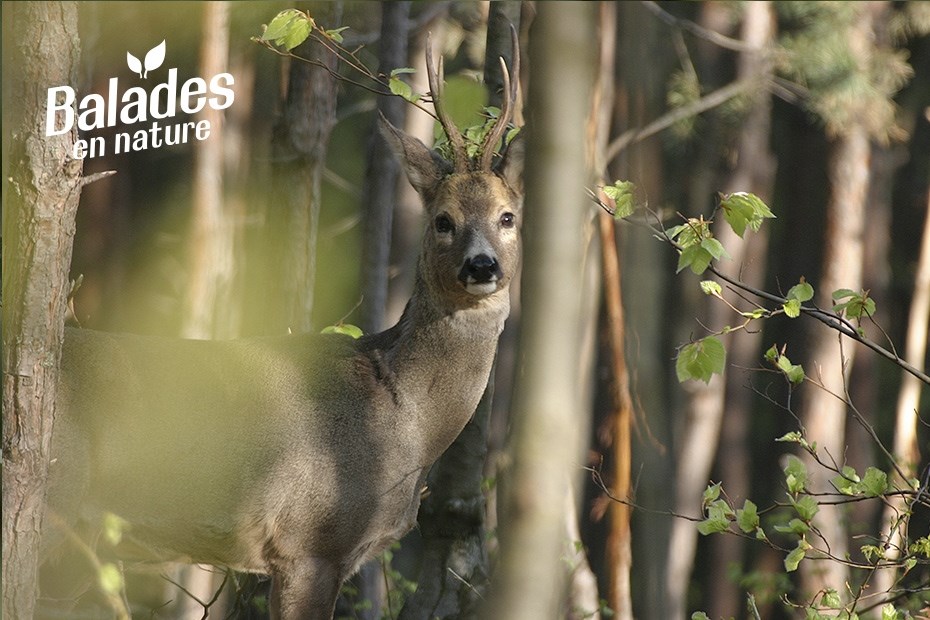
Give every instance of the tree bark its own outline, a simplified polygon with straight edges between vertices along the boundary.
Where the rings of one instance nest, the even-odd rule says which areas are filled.
[[[385,329],[393,214],[400,167],[386,142],[375,128],[369,153],[363,214],[362,283],[361,328],[367,334]],[[407,66],[408,50],[410,1],[406,1],[382,2],[382,15],[379,60],[379,72],[387,76],[394,69]],[[380,97],[378,101],[378,112],[397,128],[403,126],[407,103],[399,97]]]
[[[818,303],[821,307],[832,307],[831,292],[840,288],[859,290],[862,284],[863,237],[871,148],[869,131],[862,122],[852,124],[834,140],[829,168],[831,195],[828,199],[822,274],[815,286],[819,294]],[[800,414],[807,441],[817,443],[820,456],[842,465],[846,448],[846,403],[841,399],[847,393],[847,384],[856,349],[854,344],[831,330],[821,329],[816,332],[805,371],[808,377],[823,384],[824,390],[809,385]],[[844,593],[849,571],[842,561],[805,562],[800,565],[805,596],[812,596],[828,587]],[[843,559],[848,551],[847,529],[842,506],[822,505],[813,522],[823,538],[817,546],[829,545],[831,555]],[[866,67],[872,30],[872,9],[866,3],[860,6],[856,23],[849,33],[850,47],[861,67]],[[802,458],[809,472],[811,492],[829,492],[831,473],[815,463],[811,456],[804,452]]]
[[[224,193],[224,151],[223,132],[224,112],[205,105],[197,120],[208,120],[211,128],[210,135],[206,140],[195,142],[194,163],[193,208],[189,246],[189,259],[190,269],[181,336],[188,338],[231,338],[237,335],[238,328],[236,319],[239,315],[232,291],[236,270],[234,262],[234,228],[237,224],[236,218],[228,211]],[[200,76],[211,76],[228,70],[229,52],[229,2],[220,1],[204,4],[203,33],[200,55]]]
[[[423,501],[418,519],[424,547],[417,591],[408,599],[400,616],[401,620],[428,618],[477,618],[482,594],[486,588],[489,570],[485,541],[485,504],[482,486],[488,446],[488,431],[494,391],[494,368],[491,377],[473,417],[429,473],[428,484],[431,492]],[[502,77],[498,57],[503,57],[509,69],[513,68],[511,25],[519,31],[521,2],[513,1],[492,2],[489,15],[485,67],[485,82],[489,92],[489,105],[500,107],[502,100]]]
[[[7,68],[14,73],[11,84],[17,103],[3,106],[5,126],[10,127],[9,177],[5,179],[3,195],[3,334],[2,554],[3,616],[7,618],[32,618],[36,597],[40,537],[45,509],[50,449],[65,315],[70,288],[68,276],[72,250],[75,217],[82,183],[82,161],[73,159],[72,149],[77,136],[77,127],[56,136],[44,136],[48,88],[66,85],[76,87],[80,48],[77,27],[78,5],[73,2],[28,2],[4,7],[15,27]]]
[[[390,267],[391,235],[396,192],[400,174],[400,166],[383,137],[378,133],[376,117],[368,153],[365,190],[362,208],[363,240],[362,245],[360,327],[366,333],[376,333],[387,327],[386,313]],[[405,1],[381,2],[382,13],[379,43],[379,74],[389,75],[393,69],[407,66],[408,50],[410,1]],[[369,608],[356,612],[359,620],[376,620],[381,617],[381,609],[386,595],[380,562],[376,558],[363,565],[353,581],[358,590],[358,597],[371,603]],[[406,102],[399,97],[379,97],[377,104],[378,113],[397,128],[403,126]]]
[[[914,289],[908,318],[904,357],[905,361],[920,368],[926,360],[928,332],[930,325],[930,192],[928,200]],[[910,373],[903,372],[897,400],[893,452],[902,471],[909,477],[916,477],[916,469],[920,462],[920,452],[918,440],[918,410],[923,383]],[[899,558],[904,544],[909,518],[905,516],[907,507],[903,497],[897,496],[887,501],[882,517],[882,539],[885,546],[885,557],[889,562]],[[874,591],[878,593],[887,592],[893,588],[897,572],[893,569],[878,570],[874,583]],[[895,476],[894,483],[904,486],[907,482]]]
[[[570,543],[565,534],[565,497],[582,468],[582,424],[578,381],[581,299],[575,283],[583,270],[583,184],[590,175],[585,160],[585,128],[594,76],[594,42],[590,34],[596,29],[596,3],[539,3],[530,38],[530,90],[527,107],[533,110],[526,129],[528,135],[524,237],[526,241],[521,291],[522,304],[519,372],[514,397],[509,469],[502,473],[500,535],[500,555],[484,617],[518,620],[562,617],[568,574],[560,561]],[[565,91],[577,95],[566,99]]]
[[[267,270],[277,283],[268,298],[278,301],[266,311],[271,318],[266,322],[274,333],[289,329],[295,332],[306,332],[312,328],[312,314],[322,181],[329,138],[336,119],[336,83],[329,70],[335,71],[337,58],[310,38],[296,48],[293,53],[317,64],[291,59],[289,63],[287,89],[281,117],[274,129],[272,140],[272,187],[268,221],[271,261]],[[320,28],[338,22],[341,3],[314,5],[313,17]]]

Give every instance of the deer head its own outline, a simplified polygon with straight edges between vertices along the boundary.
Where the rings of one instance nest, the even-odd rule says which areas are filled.
[[[518,84],[511,80],[505,62],[501,59],[504,90],[503,104],[500,114],[487,131],[474,157],[469,157],[464,137],[447,113],[442,96],[443,67],[440,59],[438,72],[432,59],[432,44],[427,38],[427,68],[431,95],[436,114],[451,147],[451,161],[381,118],[380,130],[400,160],[409,181],[421,197],[428,220],[419,267],[419,277],[433,298],[449,309],[474,306],[486,299],[506,290],[518,266],[520,250],[519,236],[522,208],[520,175],[522,171],[522,141],[518,138],[508,145],[502,145],[502,154],[497,157],[497,150],[512,118]],[[514,72],[519,72],[519,55],[514,35]]]

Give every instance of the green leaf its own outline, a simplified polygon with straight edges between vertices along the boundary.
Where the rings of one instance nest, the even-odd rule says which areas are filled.
[[[119,595],[123,587],[123,576],[118,566],[112,563],[103,563],[98,570],[98,583],[102,591],[110,595]]]
[[[885,557],[885,553],[884,549],[878,546],[874,545],[864,545],[859,548],[865,558],[870,562],[874,559],[882,559]]]
[[[707,509],[707,518],[698,523],[697,527],[699,532],[703,535],[707,535],[722,532],[728,529],[730,521],[735,515],[732,510],[725,500],[719,499],[710,504]]]
[[[686,267],[690,267],[693,273],[700,275],[706,270],[713,258],[709,252],[700,245],[694,245],[684,248],[680,255],[676,273],[680,272]]]
[[[853,467],[847,465],[842,468],[841,473],[833,478],[831,482],[838,491],[846,495],[854,495],[858,494],[860,490],[858,484],[861,480]]]
[[[843,606],[838,592],[832,588],[828,588],[823,594],[821,601],[821,605],[830,609],[839,609]]]
[[[354,339],[357,339],[364,335],[362,329],[352,324],[339,323],[335,325],[327,326],[321,330],[321,334],[339,334],[348,336]]]
[[[103,518],[103,534],[108,543],[114,546],[118,545],[121,541],[124,533],[129,527],[129,522],[114,513],[106,512]]]
[[[713,374],[721,374],[725,367],[726,352],[720,340],[715,337],[709,336],[684,346],[680,351],[676,363],[676,373],[679,381],[683,382],[690,379],[695,379],[709,382]]]
[[[793,494],[801,493],[806,487],[808,479],[808,473],[805,465],[800,459],[793,455],[788,455],[786,465],[784,469],[788,491]]]
[[[908,547],[909,552],[913,554],[920,554],[930,559],[930,537],[920,537]]]
[[[805,375],[802,365],[798,365],[792,364],[787,356],[780,354],[775,364],[785,375],[790,382],[795,385],[799,384],[804,381]]]
[[[722,258],[729,258],[729,256],[722,244],[716,239],[712,237],[706,237],[701,242],[701,247],[705,249],[715,260],[719,260]]]
[[[810,526],[805,522],[798,518],[792,518],[786,525],[775,525],[774,527],[775,531],[782,533],[793,534],[800,536],[802,536],[810,530]]]
[[[887,603],[882,606],[881,611],[881,620],[902,620],[907,616],[904,616],[897,611],[892,603]]]
[[[604,193],[615,202],[614,218],[621,219],[628,217],[634,213],[635,209],[634,193],[637,187],[631,182],[618,180],[611,186],[603,186]]]
[[[784,561],[784,565],[787,572],[791,572],[796,571],[802,559],[804,559],[806,551],[811,547],[803,538],[798,543],[797,547],[788,554]]]
[[[759,528],[760,521],[757,506],[751,501],[746,498],[743,508],[736,510],[736,520],[737,524],[744,533],[751,533]]]
[[[737,235],[742,238],[747,227],[754,231],[758,231],[764,219],[775,217],[769,208],[760,198],[753,194],[745,192],[737,192],[727,195],[721,195],[720,206],[724,213],[725,219]]]
[[[708,506],[719,498],[721,491],[721,483],[712,484],[707,486],[703,493],[702,502],[702,506]]]
[[[814,294],[814,288],[802,279],[802,281],[798,284],[791,287],[788,292],[786,298],[789,299],[795,299],[802,303],[813,298]]]
[[[763,308],[757,308],[751,311],[740,312],[741,316],[751,319],[757,319],[761,318],[766,315],[767,311]]]
[[[325,30],[326,36],[337,43],[344,43],[344,38],[341,33],[349,28],[348,26],[345,26],[334,29]]]
[[[391,92],[395,95],[397,95],[410,102],[415,102],[419,99],[419,95],[414,93],[411,86],[396,76],[392,75],[389,79],[388,85]]]
[[[784,310],[786,316],[790,318],[797,318],[800,314],[801,302],[796,299],[789,299],[782,306]]]
[[[702,611],[692,613],[690,619],[693,620],[710,620],[710,619],[706,613]]]
[[[700,287],[702,291],[705,295],[711,295],[716,297],[720,297],[722,292],[722,288],[719,283],[711,280],[704,280],[700,282]]]
[[[819,506],[813,496],[805,495],[795,502],[793,502],[794,507],[800,518],[805,521],[810,522],[819,510]]]
[[[875,302],[868,295],[867,291],[858,293],[849,289],[838,289],[832,293],[832,298],[836,302],[833,307],[834,311],[840,314],[844,314],[850,318],[861,319],[863,315],[868,316],[872,316],[876,310]]]
[[[770,362],[775,363],[779,356],[779,352],[776,345],[772,345],[764,354],[764,359]]]
[[[883,495],[888,489],[888,481],[886,473],[870,465],[867,469],[859,486],[867,497],[877,497]]]
[[[315,24],[313,20],[301,11],[294,9],[288,9],[277,14],[268,25],[261,37],[261,41],[270,41],[290,51],[305,41],[309,36]]]

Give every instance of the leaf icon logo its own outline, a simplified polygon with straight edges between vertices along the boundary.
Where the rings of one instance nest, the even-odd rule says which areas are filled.
[[[148,72],[159,68],[163,63],[165,59],[166,49],[166,42],[164,39],[161,43],[150,50],[145,54],[144,64],[134,55],[127,51],[127,64],[130,69],[144,79],[147,79]]]

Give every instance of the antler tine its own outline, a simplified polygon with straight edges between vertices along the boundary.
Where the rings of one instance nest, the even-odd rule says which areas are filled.
[[[520,63],[518,37],[515,29],[511,23],[512,53],[515,80],[512,81],[503,57],[499,57],[502,74],[502,92],[503,96],[500,114],[496,122],[486,135],[480,150],[481,155],[480,170],[490,170],[496,146],[505,133],[508,125],[513,115],[513,110],[517,97]]]
[[[431,36],[428,32],[426,47],[426,60],[429,85],[435,111],[442,127],[446,134],[452,148],[453,167],[456,172],[466,172],[468,161],[464,138],[452,120],[447,114],[442,101],[443,61],[440,57],[439,72],[435,70],[433,57]]]

